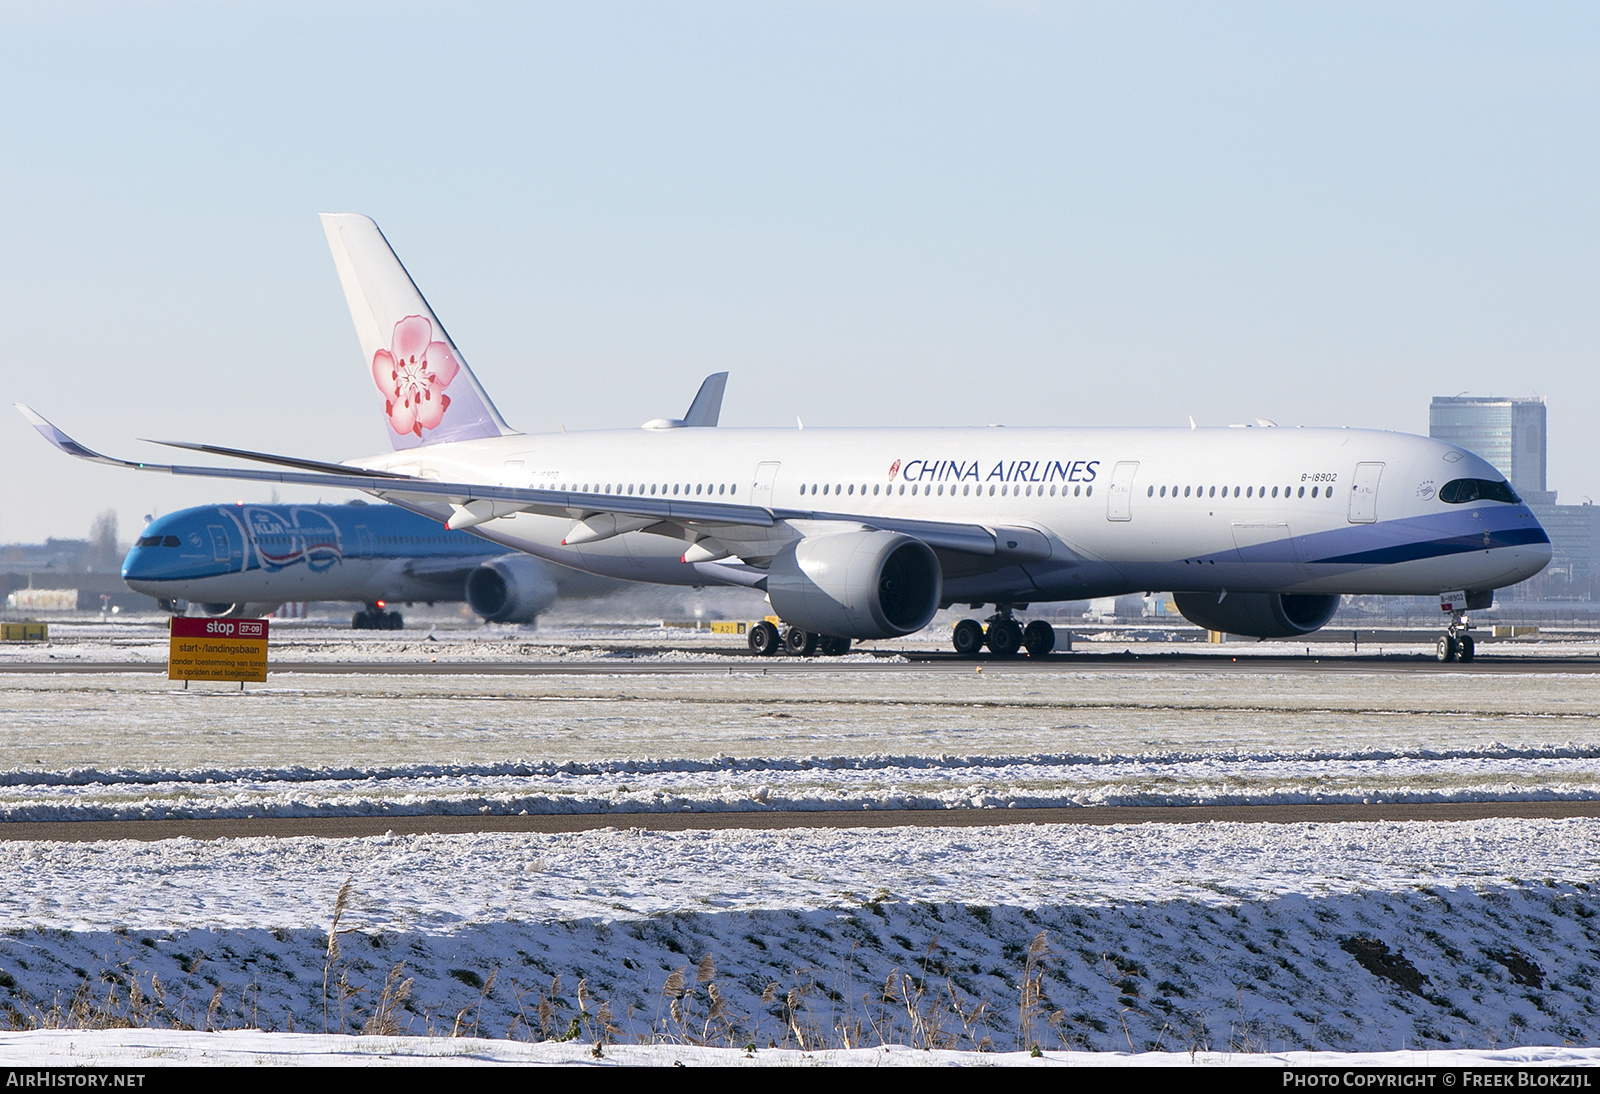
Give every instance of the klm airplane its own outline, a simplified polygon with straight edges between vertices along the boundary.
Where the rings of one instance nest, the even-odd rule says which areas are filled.
[[[109,458],[83,446],[26,407],[18,407],[49,443],[82,460],[163,473],[360,490],[521,553],[598,575],[660,584],[742,586],[762,590],[786,630],[762,622],[749,636],[757,652],[839,652],[853,640],[903,636],[926,628],[941,606],[991,607],[986,620],[963,619],[951,639],[961,654],[1049,653],[1054,633],[1045,620],[1018,621],[1029,605],[1167,589],[1186,618],[1210,629],[1260,637],[1297,637],[1325,626],[1346,594],[1438,596],[1441,610],[1440,660],[1472,659],[1467,610],[1489,607],[1495,590],[1536,575],[1552,557],[1547,533],[1493,465],[1461,447],[1414,435],[1346,428],[1278,428],[1266,420],[1235,428],[717,429],[724,373],[710,379],[683,419],[654,419],[637,428],[527,436],[507,425],[373,220],[354,214],[328,214],[322,220],[392,450],[340,463],[184,442],[175,447],[272,465],[271,469],[153,464]]]
[[[351,621],[356,629],[400,629],[402,615],[385,607],[395,602],[465,602],[490,622],[530,622],[556,599],[562,569],[394,506],[353,501],[342,505],[220,505],[191,508],[153,519],[123,561],[122,577],[133,590],[156,598],[166,610],[177,611],[185,601],[216,617],[266,615],[288,601],[354,601],[366,605]]]

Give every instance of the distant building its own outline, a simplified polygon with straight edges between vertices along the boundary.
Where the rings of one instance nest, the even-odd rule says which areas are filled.
[[[1430,404],[1429,436],[1461,446],[1486,459],[1500,471],[1529,506],[1549,534],[1552,546],[1552,561],[1543,573],[1505,592],[1505,599],[1593,599],[1600,586],[1600,510],[1591,504],[1557,505],[1555,491],[1547,489],[1547,463],[1546,405],[1542,397],[1455,397],[1435,397]]]
[[[1547,457],[1546,406],[1542,396],[1514,397],[1455,397],[1434,397],[1429,412],[1429,437],[1458,445],[1478,455],[1496,467],[1525,501],[1534,506],[1555,505],[1555,492],[1547,490],[1546,463]]]

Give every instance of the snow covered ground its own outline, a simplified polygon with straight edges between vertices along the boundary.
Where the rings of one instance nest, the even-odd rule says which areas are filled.
[[[1600,797],[1600,678],[1592,675],[1118,672],[959,674],[914,671],[772,674],[732,657],[728,672],[679,676],[334,676],[276,672],[267,686],[180,689],[152,673],[0,675],[0,817],[7,820],[338,813],[615,812],[616,828],[578,834],[0,845],[0,1011],[15,1026],[140,1024],[157,1030],[43,1031],[10,1035],[0,1053],[37,1062],[76,1052],[132,1063],[213,1051],[321,1061],[328,1050],[364,1060],[388,1039],[347,1043],[159,1032],[173,1026],[541,1038],[575,1032],[585,1044],[437,1048],[446,1059],[575,1059],[599,1038],[614,1063],[652,1038],[673,1052],[758,1045],[752,1064],[786,1060],[766,1046],[822,1051],[885,1042],[950,1050],[1070,1050],[1178,1053],[1120,1061],[1204,1063],[1214,1053],[1356,1052],[1493,1050],[1600,1043],[1600,821],[1486,821],[1456,824],[1025,826],[961,829],[650,832],[648,814],[666,811],[1519,798]],[[499,656],[494,643],[405,639],[387,651],[334,634],[303,636],[308,660]],[[29,655],[145,656],[153,642],[94,633]],[[327,933],[344,883],[351,885],[331,960]],[[417,1038],[406,1051],[434,1054],[440,1041]],[[889,1052],[874,1063],[937,1059]]]
[[[1485,674],[1098,672],[1089,666],[1048,673],[805,672],[764,675],[736,662],[725,672],[683,675],[403,676],[275,673],[266,685],[181,688],[151,673],[0,676],[0,820],[148,818],[247,815],[612,812],[629,814],[697,810],[845,809],[1594,798],[1600,795],[1600,675]]]
[[[102,1031],[56,1030],[0,1034],[0,1058],[59,1067],[115,1067],[135,1071],[164,1066],[494,1066],[498,1065],[792,1067],[1103,1067],[1492,1068],[1496,1069],[1592,1066],[1600,1062],[1600,1049],[1525,1047],[1490,1050],[1412,1050],[1382,1053],[1291,1052],[1272,1053],[1197,1052],[1101,1053],[1061,1050],[1040,1053],[927,1050],[898,1046],[826,1050],[717,1048],[686,1044],[606,1045],[598,1055],[590,1042],[527,1042],[477,1038],[440,1039],[234,1031],[196,1034],[167,1030],[119,1029]]]
[[[141,1024],[538,1037],[574,1032],[582,1038],[817,1048],[892,1042],[948,1048],[1243,1051],[1444,1049],[1593,1043],[1600,997],[1600,821],[1489,821],[1455,824],[1240,825],[666,833],[627,828],[560,836],[510,835],[3,845],[0,863],[10,889],[0,900],[0,1007],[16,1024]],[[350,882],[333,961],[326,944],[341,886]]]

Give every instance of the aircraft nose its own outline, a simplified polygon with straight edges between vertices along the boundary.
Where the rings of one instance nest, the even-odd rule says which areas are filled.
[[[149,568],[149,553],[146,549],[135,546],[128,552],[123,561],[121,569],[121,575],[124,580],[141,578],[147,576]]]
[[[1544,569],[1550,562],[1553,556],[1553,546],[1546,531],[1531,510],[1526,510],[1527,520],[1537,537],[1532,537],[1519,548],[1518,555],[1524,563],[1522,580],[1533,577]]]
[[[178,540],[174,535],[150,534],[141,537],[124,558],[121,568],[121,575],[125,582],[159,578],[166,575],[176,561]]]

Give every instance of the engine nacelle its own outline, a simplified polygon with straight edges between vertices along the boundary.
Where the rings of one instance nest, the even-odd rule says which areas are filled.
[[[489,622],[528,623],[553,603],[557,596],[557,589],[543,564],[528,555],[513,554],[500,557],[479,566],[468,575],[465,586],[465,598],[470,608]]]
[[[1182,615],[1191,622],[1209,630],[1261,638],[1285,638],[1308,634],[1326,625],[1339,606],[1341,596],[1334,594],[1230,593],[1218,604],[1216,593],[1173,593],[1173,601]]]
[[[217,618],[259,618],[269,616],[281,607],[281,602],[256,603],[252,602],[233,602],[229,603],[206,603],[198,605],[201,612],[206,616]]]
[[[812,632],[856,639],[877,639],[905,635],[925,628],[939,607],[942,591],[942,570],[931,548],[917,539],[896,532],[863,530],[806,537],[782,549],[772,560],[765,588],[774,611],[786,622]]]

